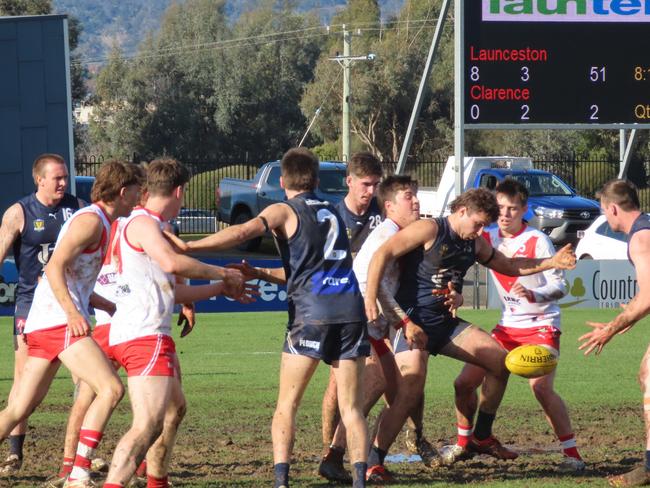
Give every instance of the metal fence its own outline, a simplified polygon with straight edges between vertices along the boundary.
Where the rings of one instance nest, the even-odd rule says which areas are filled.
[[[186,191],[184,205],[185,209],[200,210],[204,212],[198,216],[212,217],[216,216],[216,192],[222,178],[253,179],[264,160],[254,163],[245,161],[185,161],[184,164],[190,169],[192,177]],[[581,195],[591,198],[595,198],[596,193],[607,180],[617,176],[619,165],[618,160],[608,159],[586,159],[575,156],[562,157],[541,155],[533,158],[535,167],[555,173],[568,183]],[[418,180],[421,187],[438,187],[446,161],[411,161],[407,163],[405,172]],[[98,168],[105,159],[101,156],[83,156],[77,159],[75,166],[78,175],[95,175]],[[641,188],[640,197],[644,211],[650,211],[650,190],[645,182],[634,182]],[[385,174],[393,173],[398,163],[394,162],[383,162]],[[132,159],[136,163],[139,159],[135,154]],[[191,228],[184,224],[182,230]]]

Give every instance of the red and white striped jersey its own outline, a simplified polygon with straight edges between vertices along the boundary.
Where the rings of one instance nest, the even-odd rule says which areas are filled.
[[[58,237],[55,252],[64,235],[68,232],[71,223],[80,215],[91,213],[97,215],[103,225],[102,237],[98,246],[93,249],[88,249],[78,256],[65,270],[65,277],[68,290],[74,304],[87,321],[91,319],[88,312],[89,300],[104,259],[111,226],[110,220],[101,207],[96,204],[92,204],[79,210],[72,215],[62,227]],[[25,326],[25,333],[46,329],[67,324],[67,316],[55,296],[45,274],[36,288],[33,302]]]
[[[173,274],[164,272],[156,262],[146,254],[144,250],[131,244],[127,237],[129,225],[137,218],[149,218],[155,220],[162,230],[164,223],[161,216],[149,210],[140,207],[135,209],[120,227],[119,237],[116,242],[113,251],[116,256],[117,274],[115,293],[117,309],[112,318],[109,340],[111,346],[142,337],[160,334],[171,336],[171,321],[175,299],[175,278]]]
[[[542,325],[551,325],[560,329],[560,309],[557,301],[567,294],[567,286],[562,270],[553,269],[527,276],[512,277],[490,270],[496,286],[497,291],[502,302],[502,316],[501,325],[508,327],[522,328],[535,327]],[[519,233],[512,237],[504,237],[496,225],[489,228],[483,233],[483,237],[495,248],[508,257],[546,258],[552,256],[555,251],[552,243],[546,235],[537,229],[524,225]],[[511,292],[513,285],[517,282],[532,292],[534,297],[533,303],[524,297],[514,296]]]

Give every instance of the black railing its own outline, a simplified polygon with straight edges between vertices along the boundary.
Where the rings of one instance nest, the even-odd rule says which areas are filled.
[[[185,209],[202,210],[209,216],[216,216],[217,202],[217,191],[220,181],[225,177],[252,180],[265,159],[252,163],[242,158],[243,161],[183,161],[193,175],[186,190],[184,205]],[[606,181],[617,176],[619,167],[619,160],[607,159],[587,159],[574,156],[567,157],[547,156],[533,157],[535,168],[546,170],[558,175],[576,190],[579,194],[589,198],[596,198],[596,193]],[[446,162],[442,161],[411,161],[406,164],[405,172],[418,180],[420,187],[438,187]],[[82,156],[77,159],[75,166],[78,175],[95,175],[97,169],[105,159],[101,156]],[[640,199],[643,211],[650,211],[650,190],[645,182],[634,181],[640,188]],[[385,174],[392,174],[397,166],[395,162],[383,162]],[[135,155],[130,160],[138,162],[139,158]]]

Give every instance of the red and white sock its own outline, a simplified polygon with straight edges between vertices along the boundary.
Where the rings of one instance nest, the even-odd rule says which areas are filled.
[[[577,449],[577,443],[576,445],[575,435],[572,433],[565,436],[558,437],[561,443],[564,455],[581,460],[582,459]]]
[[[148,475],[147,478],[147,488],[168,488],[169,484],[168,483],[168,476],[166,476],[162,478],[157,478]]]
[[[58,475],[58,477],[62,478],[68,476],[72,470],[74,462],[74,458],[70,457],[66,457],[64,456],[63,462],[60,471]]]
[[[135,475],[139,477],[144,477],[146,474],[146,469],[147,465],[146,463],[146,459],[142,461],[136,470]]]
[[[70,480],[87,479],[90,475],[91,461],[94,455],[95,451],[101,440],[103,433],[96,431],[82,428],[80,431],[77,452],[74,462],[73,468],[68,479]]]
[[[457,445],[462,447],[466,447],[473,433],[473,426],[464,426],[460,424],[457,424],[458,434],[457,441]]]

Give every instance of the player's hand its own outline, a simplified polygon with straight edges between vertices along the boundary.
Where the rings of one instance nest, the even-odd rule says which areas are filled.
[[[259,273],[258,269],[252,266],[244,259],[239,263],[231,263],[226,265],[227,268],[239,270],[243,275],[246,280],[257,279],[259,278]]]
[[[260,295],[259,289],[259,285],[253,284],[245,283],[243,293],[237,296],[233,296],[226,294],[225,295],[243,304],[248,304],[252,303],[256,301],[255,297]]]
[[[526,288],[518,282],[515,282],[510,291],[511,294],[519,298],[524,298],[529,302],[534,303],[535,299],[534,295],[532,291]]]
[[[163,234],[174,250],[175,252],[180,253],[186,253],[190,250],[190,246],[188,244],[173,233],[167,230],[163,230]]]
[[[411,350],[414,349],[418,349],[425,350],[427,345],[428,340],[428,336],[420,326],[409,320],[403,326],[404,336]]]
[[[90,330],[89,324],[83,316],[77,311],[67,314],[67,325],[68,329],[73,337],[87,336]]]
[[[380,315],[377,320],[368,322],[368,333],[371,338],[377,340],[383,340],[388,335],[388,331],[390,326],[388,322],[384,316]]]
[[[443,305],[447,306],[451,314],[454,319],[457,315],[457,309],[464,303],[464,299],[462,295],[456,291],[453,283],[449,281],[446,289],[436,289],[432,290],[432,295],[440,295],[447,296],[447,297]]]
[[[551,259],[553,264],[553,268],[560,269],[574,269],[576,265],[576,256],[572,248],[572,244],[567,244],[559,250]]]
[[[603,348],[611,339],[616,332],[615,328],[609,323],[586,322],[587,325],[593,328],[593,330],[581,336],[578,340],[583,341],[578,350],[584,350],[584,355],[588,355],[594,351],[596,355],[600,354]]]
[[[245,280],[242,272],[236,269],[224,268],[223,270],[224,274],[223,278],[224,290],[224,294],[231,297],[238,297],[242,295],[244,291]]]
[[[182,338],[191,333],[196,322],[195,309],[195,303],[184,303],[178,316],[177,326],[183,326],[180,336]]]
[[[364,300],[364,303],[367,321],[372,322],[377,320],[379,316],[379,312],[377,304],[375,299],[369,299],[367,296]]]

